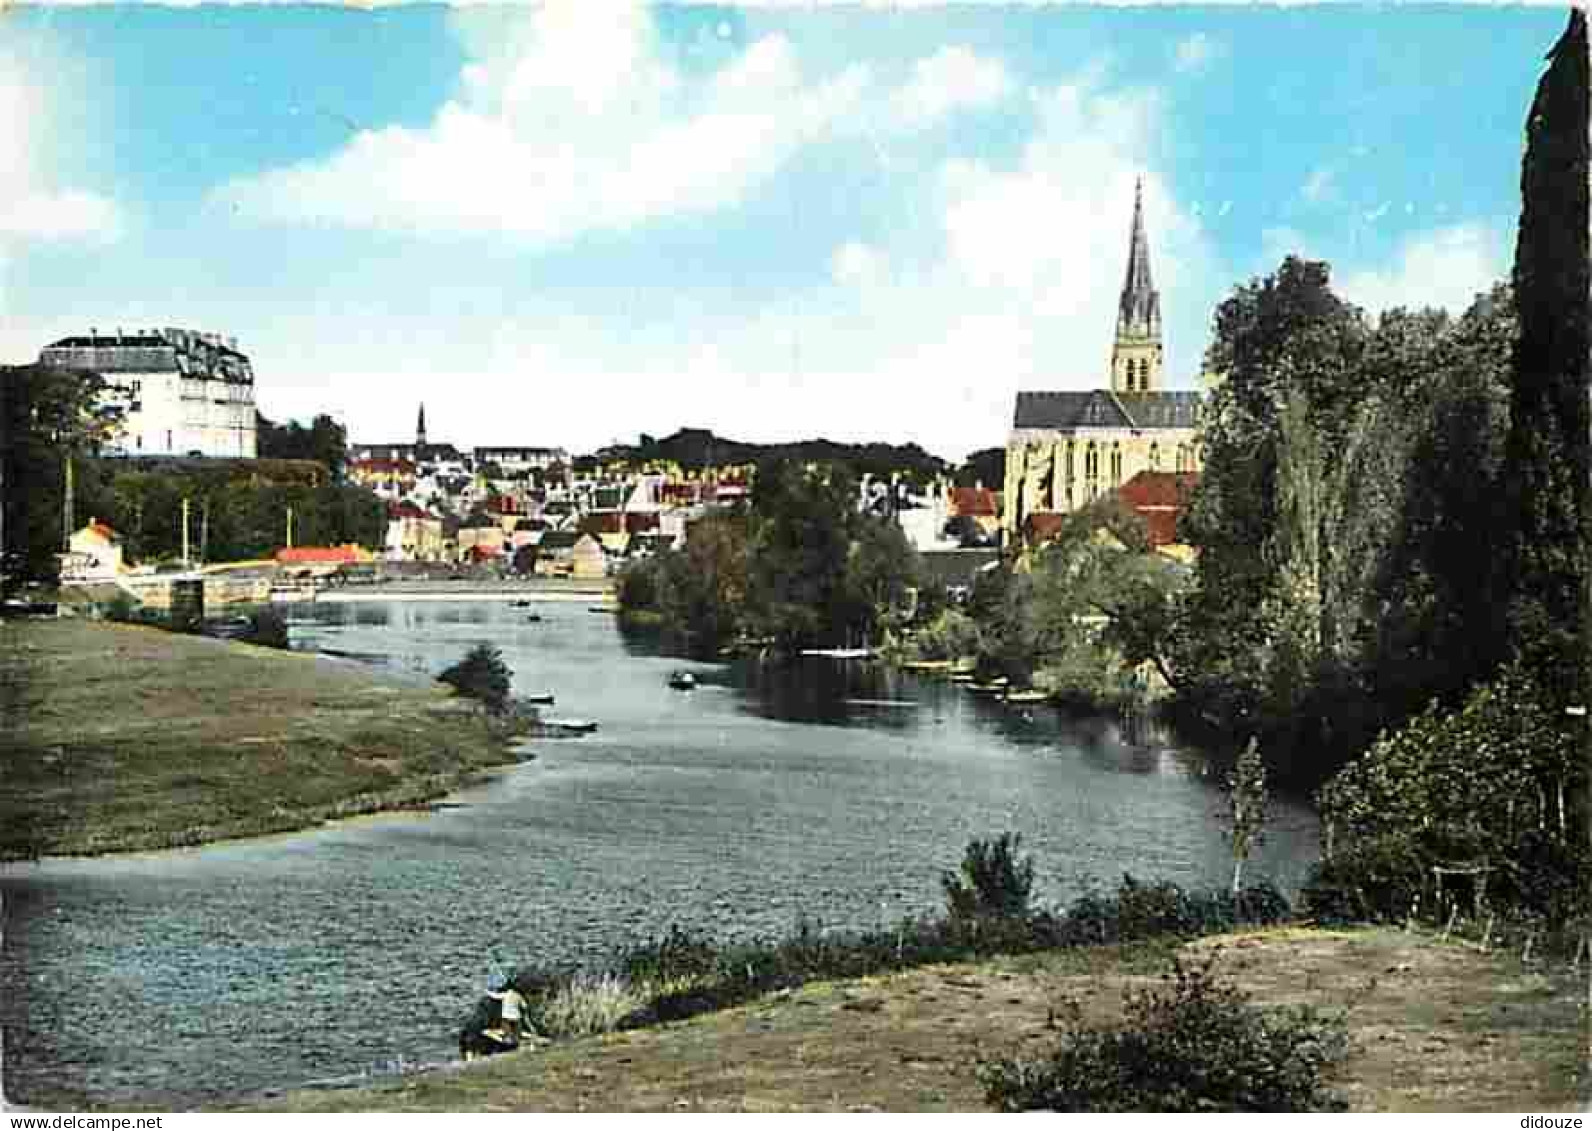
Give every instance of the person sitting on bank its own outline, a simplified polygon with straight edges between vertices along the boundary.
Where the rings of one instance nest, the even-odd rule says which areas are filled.
[[[516,1048],[529,1037],[538,1042],[542,1040],[528,1020],[529,1003],[509,979],[497,977],[493,983],[488,996],[496,1001],[499,1012],[499,1022],[485,1033],[488,1037],[512,1048]]]

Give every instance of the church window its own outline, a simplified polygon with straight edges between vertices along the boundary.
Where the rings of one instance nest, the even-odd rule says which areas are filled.
[[[1148,460],[1148,464],[1149,470],[1158,472],[1160,469],[1160,457],[1158,443],[1152,442],[1149,449]]]
[[[1111,455],[1111,477],[1113,485],[1120,485],[1122,481],[1122,473],[1123,465],[1121,447],[1113,444]]]

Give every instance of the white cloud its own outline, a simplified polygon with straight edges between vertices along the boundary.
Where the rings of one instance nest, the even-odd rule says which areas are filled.
[[[80,188],[61,186],[51,171],[51,104],[44,84],[34,80],[27,66],[15,55],[0,52],[0,156],[0,253],[27,243],[116,240],[123,227],[117,204],[109,197]]]
[[[1223,44],[1202,32],[1197,32],[1179,41],[1174,50],[1174,65],[1176,70],[1182,73],[1193,74],[1203,72],[1224,55],[1227,50]]]
[[[1411,308],[1438,307],[1457,315],[1508,271],[1509,253],[1503,232],[1483,223],[1468,223],[1418,233],[1405,240],[1391,265],[1381,269],[1363,269],[1346,274],[1335,288],[1348,300],[1373,312],[1399,307]]]
[[[818,81],[803,75],[788,41],[777,34],[760,40],[695,90],[660,50],[650,12],[641,5],[546,5],[519,16],[505,35],[501,21],[482,25],[465,12],[454,23],[473,60],[462,72],[460,97],[445,104],[423,130],[395,126],[363,130],[331,157],[269,171],[222,186],[212,197],[252,218],[447,235],[481,232],[511,234],[532,243],[554,244],[593,230],[622,231],[664,215],[706,212],[733,202],[781,167],[796,150],[855,113],[869,76],[858,67]]]
[[[893,103],[901,121],[910,126],[930,126],[963,109],[988,107],[1004,99],[1012,90],[1012,83],[1001,61],[980,56],[965,47],[949,46],[916,63],[909,81],[894,94]]]
[[[773,176],[804,146],[852,133],[877,117],[875,99],[888,104],[892,128],[921,127],[967,107],[986,105],[1006,93],[1005,69],[962,48],[949,48],[919,62],[908,84],[893,93],[879,90],[869,69],[861,64],[827,76],[807,75],[788,38],[775,34],[757,40],[704,82],[681,73],[660,44],[650,10],[640,4],[606,5],[543,5],[516,18],[508,31],[467,11],[454,20],[471,61],[461,73],[459,96],[444,105],[425,128],[386,127],[360,130],[346,146],[330,156],[234,181],[217,189],[212,199],[246,217],[273,222],[322,223],[432,235],[510,234],[532,244],[555,245],[590,231],[625,231],[666,216],[708,213],[735,203]]]
[[[31,241],[112,241],[119,237],[122,227],[119,211],[114,201],[98,194],[76,190],[53,192],[36,192],[20,195],[13,191],[0,191],[0,240],[9,237]]]

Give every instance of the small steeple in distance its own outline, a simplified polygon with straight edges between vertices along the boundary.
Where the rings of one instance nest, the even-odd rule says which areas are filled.
[[[1113,392],[1138,393],[1160,390],[1163,349],[1158,291],[1154,287],[1151,272],[1149,246],[1143,218],[1142,182],[1140,177],[1136,183],[1126,274],[1120,298],[1111,366]]]
[[[419,406],[416,429],[415,444],[418,456],[425,447],[427,443],[424,406],[422,401]]]

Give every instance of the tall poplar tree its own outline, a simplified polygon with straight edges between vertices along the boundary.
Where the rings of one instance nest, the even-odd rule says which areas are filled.
[[[1508,595],[1508,651],[1525,661],[1559,702],[1587,704],[1589,686],[1584,634],[1588,609],[1589,508],[1592,504],[1592,414],[1589,409],[1592,337],[1592,273],[1589,269],[1589,113],[1592,109],[1586,15],[1575,9],[1566,30],[1549,54],[1550,65],[1539,84],[1527,123],[1522,178],[1522,209],[1513,271],[1520,330],[1514,353],[1510,429],[1504,474],[1511,487],[1511,542],[1501,560],[1503,592]]]

